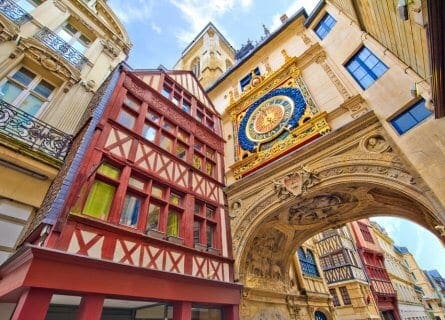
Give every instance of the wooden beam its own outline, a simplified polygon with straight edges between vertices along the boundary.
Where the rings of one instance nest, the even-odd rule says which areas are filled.
[[[431,82],[432,98],[435,109],[435,118],[437,119],[445,116],[445,52],[444,46],[445,38],[444,32],[445,28],[445,21],[443,18],[445,15],[445,2],[437,0],[427,0],[428,14],[428,36],[429,52],[431,64],[431,73],[432,77]]]

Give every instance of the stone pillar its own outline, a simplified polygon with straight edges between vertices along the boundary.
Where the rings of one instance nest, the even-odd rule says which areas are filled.
[[[226,320],[239,320],[239,309],[238,305],[232,305],[228,306],[225,306],[223,309],[223,319]]]
[[[11,320],[27,320],[31,319],[36,320],[44,320],[46,316],[50,302],[52,297],[52,293],[50,290],[37,288],[29,288],[22,294],[19,300]]]
[[[100,320],[101,318],[102,310],[105,297],[101,295],[87,295],[82,297],[77,315],[76,320]]]
[[[191,318],[191,303],[189,302],[177,302],[173,304],[173,320],[190,320]]]

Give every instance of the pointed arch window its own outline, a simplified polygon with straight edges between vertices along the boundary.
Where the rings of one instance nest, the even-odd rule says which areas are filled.
[[[194,58],[191,65],[191,69],[192,71],[195,75],[198,78],[200,75],[201,70],[200,69],[200,60],[197,56],[196,58]]]
[[[312,276],[314,277],[318,277],[320,276],[316,263],[315,258],[311,250],[307,249],[305,253],[303,248],[300,247],[298,250],[298,256],[302,271],[304,275]]]

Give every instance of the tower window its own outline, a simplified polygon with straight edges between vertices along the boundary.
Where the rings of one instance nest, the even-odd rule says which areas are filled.
[[[346,64],[346,67],[349,72],[358,83],[363,90],[365,90],[370,86],[384,73],[389,69],[383,62],[381,62],[368,48],[364,47],[356,53]]]
[[[325,38],[332,28],[336,23],[336,21],[330,14],[326,13],[319,23],[317,25],[314,30],[318,37],[322,40]]]

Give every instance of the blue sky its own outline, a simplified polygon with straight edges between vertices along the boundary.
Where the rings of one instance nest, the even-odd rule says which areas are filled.
[[[134,68],[153,68],[162,64],[168,68],[172,68],[177,61],[184,49],[210,20],[232,45],[236,50],[249,39],[253,41],[259,40],[264,33],[263,24],[272,31],[280,25],[279,18],[284,12],[291,16],[303,5],[310,11],[317,3],[313,0],[274,0],[272,6],[270,0],[109,0],[108,3],[121,19],[129,32],[133,47],[128,62]]]
[[[214,24],[232,45],[237,50],[249,39],[254,42],[263,36],[263,24],[272,32],[281,24],[279,18],[284,13],[290,16],[303,6],[310,12],[318,1],[311,0],[273,0],[273,7],[270,0],[109,0],[108,3],[121,19],[130,35],[133,46],[128,62],[133,68],[155,68],[162,64],[168,68],[172,68],[180,56],[183,50],[210,20]],[[375,218],[388,232],[399,246],[405,246],[413,253],[421,267],[425,269],[438,269],[445,277],[445,249],[434,235],[421,227],[406,220],[395,218]]]

